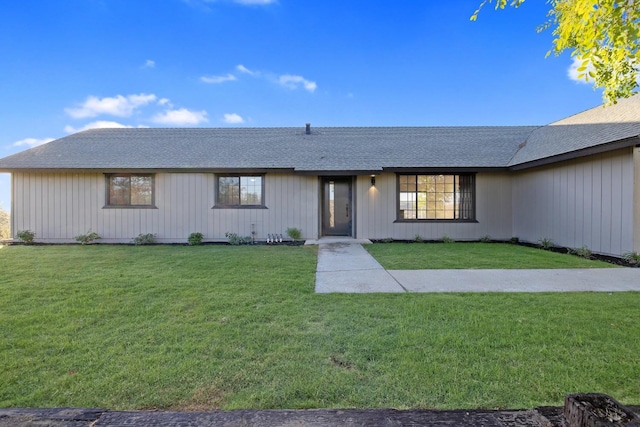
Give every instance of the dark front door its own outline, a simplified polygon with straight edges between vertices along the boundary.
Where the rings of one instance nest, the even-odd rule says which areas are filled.
[[[322,221],[323,235],[334,236],[351,236],[352,230],[352,218],[353,214],[352,199],[351,178],[323,178],[323,216]]]

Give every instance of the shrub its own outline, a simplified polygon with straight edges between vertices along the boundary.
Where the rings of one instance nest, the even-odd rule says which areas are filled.
[[[424,239],[418,234],[417,233],[414,237],[414,242],[419,243],[425,242],[424,241]]]
[[[570,249],[568,251],[570,254],[578,256],[583,258],[590,259],[592,254],[592,251],[585,245],[580,248]]]
[[[441,239],[442,242],[445,243],[454,243],[455,241],[454,239],[446,235],[444,235]]]
[[[11,238],[10,229],[10,217],[8,212],[0,205],[0,240],[7,239]]]
[[[555,246],[554,242],[550,239],[546,238],[544,238],[539,241],[539,244],[542,248],[547,250],[551,248],[555,247]]]
[[[32,244],[35,237],[36,233],[30,230],[20,230],[16,233],[16,237],[20,240],[26,244]]]
[[[142,233],[132,239],[132,243],[135,245],[146,245],[155,243],[156,239],[156,234],[151,233],[143,234]]]
[[[286,234],[293,240],[295,241],[301,238],[302,234],[302,232],[300,229],[296,228],[287,228],[286,230]]]
[[[640,254],[636,252],[628,252],[624,254],[623,255],[623,259],[632,264],[636,264],[640,263]]]
[[[74,239],[84,245],[89,244],[96,240],[101,239],[101,235],[100,237],[96,232],[92,232],[90,229],[86,234],[76,236]]]
[[[513,244],[519,244],[519,238],[517,237],[513,237],[510,239],[510,243]]]
[[[239,245],[250,244],[252,241],[251,237],[245,236],[246,237],[239,236],[239,235],[235,233],[231,233],[227,232],[226,234],[225,232],[225,236],[228,240],[229,245]]]
[[[480,238],[480,240],[481,242],[486,243],[490,243],[491,241],[491,237],[488,235],[486,235]]]
[[[202,233],[198,232],[193,232],[195,233],[191,233],[188,237],[188,244],[192,246],[197,245],[201,245],[202,243],[203,237],[204,237]]]

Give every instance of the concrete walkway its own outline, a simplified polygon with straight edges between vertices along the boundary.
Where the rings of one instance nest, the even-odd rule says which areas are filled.
[[[640,268],[593,269],[476,270],[385,270],[360,244],[348,239],[336,239],[328,240],[320,239],[319,244],[315,291],[319,293],[373,293],[432,292],[603,292],[640,291]]]

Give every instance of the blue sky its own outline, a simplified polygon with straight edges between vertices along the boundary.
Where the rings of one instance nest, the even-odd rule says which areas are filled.
[[[428,0],[387,1],[201,0],[83,0],[49,1],[22,0],[5,2],[0,8],[0,158],[90,127],[234,127],[313,126],[439,126],[462,125],[530,125],[545,124],[600,104],[601,92],[572,78],[570,55],[544,57],[553,40],[551,32],[536,33],[536,27],[545,21],[548,5],[541,1],[525,3],[519,10],[495,11],[488,6],[474,23],[468,19],[481,0],[436,1]],[[0,204],[8,209],[10,202],[9,175],[0,173]]]

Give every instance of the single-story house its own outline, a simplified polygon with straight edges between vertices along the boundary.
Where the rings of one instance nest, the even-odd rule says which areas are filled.
[[[271,234],[284,234],[287,228],[301,228],[304,239],[335,235],[374,239],[441,239],[444,235],[456,240],[507,239],[514,237],[533,243],[545,238],[565,247],[589,247],[593,252],[618,256],[631,251],[640,252],[640,95],[606,108],[600,106],[544,126],[474,127],[340,127],[180,129],[154,128],[97,129],[80,132],[1,159],[0,172],[12,173],[12,231],[32,229],[38,242],[74,242],[74,236],[95,230],[105,242],[128,242],[141,233],[155,233],[159,242],[185,242],[190,232],[203,232],[206,241],[226,241],[225,232],[264,240]]]

